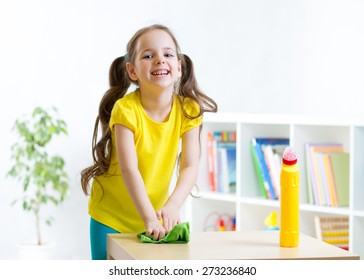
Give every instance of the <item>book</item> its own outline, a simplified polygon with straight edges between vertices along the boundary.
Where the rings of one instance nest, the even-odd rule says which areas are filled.
[[[284,148],[289,145],[289,138],[262,138],[256,137],[251,139],[252,150],[255,154],[254,156],[259,162],[254,164],[260,183],[262,189],[264,187],[267,199],[275,200],[279,199],[280,188],[279,179],[281,168],[281,160]]]
[[[236,191],[236,133],[227,131],[208,131],[207,134],[207,144],[209,183],[210,191],[215,192],[231,193]]]
[[[327,182],[328,190],[329,188],[330,202],[332,207],[336,207],[338,206],[336,190],[335,181],[332,166],[330,158],[330,153],[323,153],[322,156],[323,163],[325,167],[325,177]]]
[[[263,151],[265,162],[267,166],[269,175],[275,195],[278,200],[280,196],[280,174],[282,166],[282,157],[284,150],[287,146],[288,145],[286,141],[285,141],[283,145],[276,143],[273,145],[261,145],[261,147]]]
[[[322,175],[323,174],[320,169],[320,160],[318,155],[319,153],[336,152],[344,152],[343,144],[339,143],[305,143],[306,155],[306,171],[308,186],[308,195],[309,203],[322,206],[325,205],[330,205],[326,195],[325,186],[323,182],[324,179]]]
[[[225,193],[234,193],[236,189],[236,147],[235,143],[229,142],[220,142],[217,147],[218,151],[219,178],[219,182],[218,184],[220,192]]]
[[[311,158],[310,153],[309,144],[306,144],[305,147],[305,161],[306,169],[307,185],[308,203],[311,204],[315,204],[315,199],[316,201],[317,194],[314,194],[313,177],[312,179],[313,173],[311,161]]]
[[[216,191],[217,182],[216,181],[216,166],[215,157],[214,152],[215,154],[215,149],[214,147],[216,143],[215,143],[214,139],[213,132],[209,131],[207,133],[207,153],[208,163],[209,183],[209,187],[212,192]]]
[[[349,190],[350,176],[349,172],[350,164],[350,157],[349,153],[343,153],[331,153],[330,156],[331,163],[333,172],[337,196],[337,206],[349,206]]]
[[[257,176],[262,178],[262,179],[264,191],[268,199],[274,199],[274,193],[270,190],[269,181],[269,177],[267,168],[265,164],[264,157],[258,141],[257,142],[255,137],[251,141],[252,146],[259,165],[255,165],[259,168],[255,170],[259,175]]]
[[[263,194],[264,198],[268,199],[270,198],[268,188],[268,186],[264,177],[263,170],[262,172],[263,168],[261,165],[261,163],[259,157],[257,153],[256,144],[256,142],[252,140],[250,143],[250,148],[253,161],[254,169],[255,169],[258,180],[259,185]]]
[[[320,183],[322,188],[322,193],[324,204],[324,205],[329,206],[331,202],[328,195],[328,188],[327,184],[325,168],[322,156],[322,153],[316,153],[314,154],[317,165],[316,167],[318,168],[317,172],[318,172],[317,176],[319,176]]]
[[[231,193],[235,193],[236,191],[236,145],[235,145],[231,148],[226,149],[227,156],[228,170],[227,168],[228,174],[228,192]]]

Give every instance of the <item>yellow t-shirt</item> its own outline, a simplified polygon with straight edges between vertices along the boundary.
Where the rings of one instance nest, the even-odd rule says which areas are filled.
[[[129,128],[134,134],[134,139],[138,160],[138,167],[143,179],[148,196],[155,210],[161,209],[168,198],[169,188],[178,153],[180,139],[185,132],[201,124],[203,118],[189,119],[183,115],[179,96],[175,96],[168,120],[162,123],[156,122],[147,115],[140,102],[140,93],[138,89],[120,99],[114,104],[109,123],[111,130],[112,140],[111,163],[107,174],[96,177],[93,181],[89,203],[89,213],[95,220],[120,232],[140,232],[145,230],[143,222],[129,195],[120,171],[115,146],[114,124],[120,124]],[[198,107],[191,99],[185,99],[185,110],[192,116],[197,115]]]

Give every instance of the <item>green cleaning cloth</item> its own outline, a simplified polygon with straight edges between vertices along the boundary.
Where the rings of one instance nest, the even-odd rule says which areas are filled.
[[[153,236],[146,236],[146,232],[136,234],[138,238],[140,238],[141,242],[146,243],[188,243],[189,241],[190,229],[189,224],[190,223],[186,222],[185,223],[181,223],[174,226],[172,230],[162,239],[157,240],[153,240]]]

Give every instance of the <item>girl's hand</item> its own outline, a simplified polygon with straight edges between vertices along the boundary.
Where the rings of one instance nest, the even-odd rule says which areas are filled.
[[[148,222],[145,223],[146,232],[146,236],[149,236],[153,235],[153,240],[157,240],[162,239],[164,238],[166,233],[165,229],[159,220],[160,219],[153,219],[152,221]]]
[[[173,227],[180,222],[179,213],[179,208],[174,205],[175,204],[169,203],[167,202],[165,206],[156,212],[158,220],[162,219],[163,221],[163,225],[166,232],[167,233],[172,230]]]

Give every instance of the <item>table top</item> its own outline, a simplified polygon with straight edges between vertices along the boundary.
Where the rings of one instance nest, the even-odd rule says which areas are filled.
[[[180,259],[191,260],[208,260],[215,259],[219,260],[230,259],[317,259],[360,259],[359,256],[342,249],[301,233],[299,247],[289,248],[279,247],[279,231],[226,231],[224,232],[192,232],[190,235],[190,240],[188,244],[176,244],[170,243],[164,244],[142,243],[136,234],[108,234],[107,241],[107,251],[109,259],[126,259],[149,260],[176,260]]]

